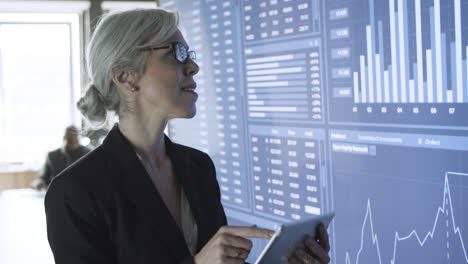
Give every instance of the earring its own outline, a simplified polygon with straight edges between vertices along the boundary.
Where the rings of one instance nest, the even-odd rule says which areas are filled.
[[[136,86],[133,86],[131,89],[132,92],[136,92],[138,90]]]

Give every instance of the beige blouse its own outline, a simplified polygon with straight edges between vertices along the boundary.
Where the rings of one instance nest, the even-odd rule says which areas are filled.
[[[187,198],[182,187],[181,190],[181,219],[184,237],[187,245],[192,256],[196,254],[197,247],[198,233],[198,228]]]
[[[183,236],[190,252],[193,257],[196,253],[197,248],[198,232],[198,228],[194,217],[191,210],[190,205],[182,186],[179,187],[181,188],[180,195],[181,223]],[[143,161],[141,156],[135,151],[137,156],[142,163],[143,167],[147,170],[148,176],[150,173],[146,167]],[[157,186],[154,187],[158,190]],[[153,184],[155,182],[152,180]],[[162,187],[164,186],[159,186]]]

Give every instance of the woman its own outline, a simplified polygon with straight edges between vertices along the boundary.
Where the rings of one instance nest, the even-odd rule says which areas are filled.
[[[52,182],[45,199],[49,242],[57,264],[156,263],[244,263],[253,244],[245,237],[269,238],[273,231],[254,227],[227,227],[213,164],[208,155],[197,150],[173,143],[162,132],[171,118],[191,118],[195,115],[196,87],[193,77],[200,70],[194,60],[194,52],[188,50],[188,46],[177,27],[178,19],[174,14],[158,9],[146,10],[135,10],[111,14],[102,19],[94,32],[87,51],[87,65],[91,83],[83,98],[78,103],[78,108],[91,123],[103,123],[110,111],[119,115],[119,123],[109,133],[102,145],[71,166]],[[323,227],[320,231],[320,244],[310,237],[305,244],[308,252],[300,248],[290,261],[315,261],[328,262],[328,237]]]

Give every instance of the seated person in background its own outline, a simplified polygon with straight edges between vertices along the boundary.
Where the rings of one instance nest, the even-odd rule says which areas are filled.
[[[70,126],[66,128],[64,138],[64,146],[48,153],[47,155],[46,162],[43,168],[40,172],[38,176],[31,185],[33,189],[39,190],[47,188],[53,178],[66,168],[84,155],[90,151],[87,147],[80,145],[78,135],[78,129],[74,126]]]

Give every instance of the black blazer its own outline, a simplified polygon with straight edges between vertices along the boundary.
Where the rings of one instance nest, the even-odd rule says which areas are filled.
[[[91,150],[81,145],[74,149],[68,152],[62,147],[48,153],[44,167],[41,171],[39,176],[48,186],[52,179],[62,171],[70,165],[86,154]]]
[[[192,263],[193,259],[189,252],[182,234],[132,147],[116,126],[110,131],[103,144],[79,160],[60,174],[52,181],[45,198],[48,239],[57,264],[151,264]],[[221,226],[226,225],[226,217],[220,199],[219,187],[216,179],[214,166],[208,155],[200,151],[174,143],[165,137],[166,150],[172,162],[174,171],[186,194],[198,227],[198,251],[202,248]]]

